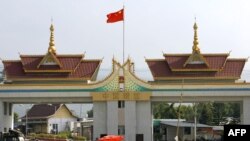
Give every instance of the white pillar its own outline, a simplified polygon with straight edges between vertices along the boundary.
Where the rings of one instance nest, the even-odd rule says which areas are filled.
[[[125,112],[124,110],[125,114],[125,141],[135,141],[136,137],[136,125],[137,121],[136,120],[136,101],[125,101]]]
[[[107,122],[106,124],[107,118],[107,107],[106,102],[93,102],[93,129],[94,127],[93,131],[94,133],[93,140],[96,140],[94,139],[99,138],[101,134],[107,134]]]
[[[249,126],[250,122],[250,98],[249,97],[245,97],[242,102],[241,105],[241,123],[244,124],[248,124]]]
[[[0,132],[6,132],[10,129],[13,129],[14,125],[13,118],[13,104],[11,103],[0,101]]]
[[[107,134],[112,135],[117,135],[118,133],[118,101],[107,101]]]
[[[138,101],[136,105],[136,116],[137,132],[135,133],[139,134],[143,134],[143,139],[146,141],[151,141],[152,139],[152,123],[151,106],[151,102],[149,101]]]

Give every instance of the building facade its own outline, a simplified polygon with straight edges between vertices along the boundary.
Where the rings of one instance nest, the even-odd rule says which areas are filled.
[[[22,122],[26,125],[29,130],[28,132],[33,133],[51,133],[56,134],[60,132],[66,131],[70,131],[70,123],[72,122],[76,122],[78,119],[67,107],[65,104],[39,104],[32,106],[31,110],[28,110],[26,115],[25,116],[21,118]]]
[[[12,105],[18,103],[93,103],[94,116],[93,131],[93,139],[109,134],[119,134],[124,135],[126,141],[153,141],[152,110],[151,106],[153,102],[178,102],[181,100],[184,102],[200,102],[217,101],[221,102],[228,101],[239,102],[241,105],[241,120],[242,124],[250,124],[250,84],[245,82],[239,82],[240,77],[246,60],[238,58],[234,59],[229,58],[230,53],[220,54],[202,54],[199,47],[197,31],[197,25],[195,22],[194,27],[194,37],[192,53],[188,54],[163,54],[163,59],[145,59],[154,78],[154,81],[143,81],[136,76],[134,70],[134,63],[129,59],[122,65],[114,59],[112,61],[112,72],[103,80],[99,81],[95,81],[101,61],[100,59],[89,60],[84,58],[84,55],[60,55],[56,52],[54,40],[53,25],[51,27],[51,34],[49,47],[46,55],[21,55],[19,60],[4,60],[5,78],[4,83],[0,87],[0,111],[4,111],[0,114],[0,131],[5,131],[9,128],[13,128],[13,117]]]

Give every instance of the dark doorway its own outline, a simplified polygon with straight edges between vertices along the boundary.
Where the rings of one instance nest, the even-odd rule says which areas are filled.
[[[144,141],[143,136],[143,134],[136,134],[136,141]]]
[[[101,134],[100,137],[101,138],[105,136],[107,136],[107,134]]]

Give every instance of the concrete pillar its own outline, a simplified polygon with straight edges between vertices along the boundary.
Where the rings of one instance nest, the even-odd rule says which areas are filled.
[[[244,124],[248,124],[249,126],[250,122],[250,98],[249,97],[245,97],[242,102],[241,105],[241,123]]]
[[[113,135],[117,135],[118,133],[118,101],[107,101],[107,134]]]
[[[152,121],[151,106],[151,102],[149,101],[138,101],[136,104],[136,116],[137,132],[135,133],[139,134],[143,134],[144,140],[147,141],[152,141]]]
[[[6,132],[10,129],[13,129],[14,125],[13,118],[13,104],[11,103],[0,101],[0,132]]]
[[[125,101],[125,111],[124,109],[125,117],[125,141],[135,141],[136,137],[136,123],[137,125],[136,116],[136,101]]]
[[[94,135],[93,141],[94,140],[97,138],[99,138],[101,134],[107,134],[107,106],[106,102],[93,102],[93,121],[94,119],[93,123],[94,129],[93,128]]]

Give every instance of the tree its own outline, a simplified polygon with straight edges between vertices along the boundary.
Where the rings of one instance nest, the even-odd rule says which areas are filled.
[[[19,116],[15,111],[14,113],[14,123],[17,123],[18,121]]]
[[[200,123],[211,125],[220,125],[218,124],[226,118],[224,117],[232,117],[232,119],[236,119],[237,123],[240,116],[240,104],[238,103],[214,103],[210,102],[204,103],[197,103],[194,107],[194,105],[187,104],[189,105],[174,106],[174,103],[171,104],[163,102],[159,102],[161,103],[155,103],[152,105],[154,118],[157,119],[177,119],[178,117],[178,110],[180,110],[180,118],[185,119],[188,121],[194,121],[195,112],[195,108],[196,108],[197,114],[196,113],[197,122]]]
[[[213,107],[212,103],[208,102],[210,103],[199,103],[197,106],[198,118],[197,118],[199,122],[199,123],[211,125],[213,122]]]
[[[162,102],[161,103],[157,103],[153,104],[153,114],[155,119],[168,119],[177,118],[177,111],[174,107],[174,103],[173,103],[169,105],[168,103]]]
[[[214,113],[215,123],[218,124],[219,124],[219,122],[223,120],[223,117],[227,117],[229,112],[229,105],[224,103],[215,103],[213,104],[214,108]]]
[[[182,105],[180,108],[181,116],[179,116],[183,119],[186,119],[188,121],[193,121],[194,119],[194,110],[192,105]]]
[[[216,125],[217,123],[217,125],[227,117],[239,118],[240,116],[240,104],[238,103],[213,103],[214,110],[213,111],[213,115],[215,120],[214,121]]]
[[[239,118],[240,116],[240,103],[229,103],[229,107],[228,116],[236,118]]]
[[[87,111],[88,118],[93,118],[93,107],[91,110]]]

